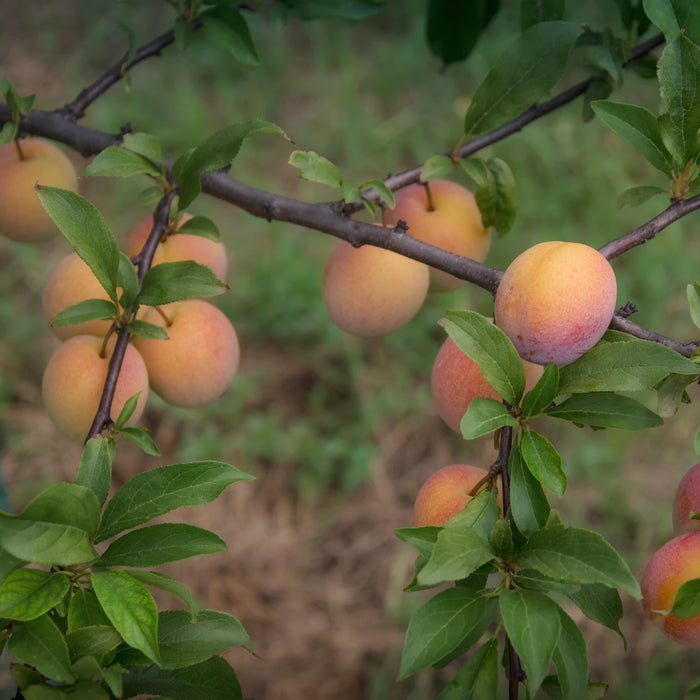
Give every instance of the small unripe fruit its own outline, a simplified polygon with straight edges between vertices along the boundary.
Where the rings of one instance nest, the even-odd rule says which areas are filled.
[[[228,261],[226,249],[222,241],[217,241],[198,235],[174,232],[169,234],[159,244],[156,249],[152,264],[155,265],[166,262],[177,262],[191,260],[210,267],[219,279],[225,281],[228,270]],[[137,224],[130,234],[125,245],[125,253],[130,257],[137,255],[143,247],[153,227],[154,220],[152,214]],[[180,226],[193,217],[185,212],[180,218]]]
[[[411,320],[421,307],[426,297],[429,281],[429,272],[426,265],[388,250],[368,245],[355,248],[348,242],[340,240],[332,251],[325,269],[322,284],[323,299],[329,316],[333,323],[346,332],[365,337],[377,336],[393,332]]]
[[[161,307],[160,311],[154,308],[148,310],[142,320],[166,328],[168,339],[151,339],[135,338],[134,343],[142,355],[148,369],[151,389],[170,405],[184,407],[198,407],[210,403],[224,394],[231,384],[238,368],[240,353],[238,339],[232,324],[222,311],[210,303],[199,299],[188,299]]]
[[[681,644],[689,646],[700,646],[700,615],[686,619],[678,618],[672,613],[662,614],[671,609],[677,592],[681,585],[687,581],[700,578],[700,532],[694,531],[673,538],[654,553],[644,570],[640,585],[643,597],[643,607],[650,619],[662,629],[667,636]]]
[[[494,314],[495,322],[509,337],[523,359],[545,365],[551,362],[563,365],[573,362],[595,345],[605,333],[615,311],[617,291],[614,271],[605,257],[597,250],[587,245],[573,242],[549,241],[533,246],[517,257],[507,268],[496,291]]]
[[[674,531],[678,534],[689,531],[700,530],[700,520],[690,518],[693,515],[700,512],[700,462],[689,470],[679,482],[674,498],[672,513]]]
[[[462,352],[449,336],[443,344],[435,360],[431,375],[431,388],[434,404],[440,416],[448,426],[461,434],[461,421],[472,400],[477,397],[490,398],[499,401],[503,400],[485,379],[477,363]],[[526,391],[531,390],[542,374],[543,366],[523,361],[526,378]]]
[[[46,409],[52,421],[59,431],[74,441],[82,443],[86,438],[96,414],[102,394],[114,345],[114,337],[108,343],[106,354],[102,355],[104,339],[91,335],[79,335],[69,339],[58,347],[47,363],[42,380],[42,392]],[[110,415],[115,421],[127,400],[134,395],[140,392],[135,410],[128,423],[136,423],[143,413],[148,395],[148,374],[143,360],[138,352],[132,345],[128,345],[117,383]]]
[[[22,157],[20,157],[17,145],[13,142],[0,147],[0,233],[14,241],[35,243],[45,241],[60,233],[44,208],[35,189],[35,185],[52,186],[77,192],[78,186],[76,172],[71,162],[65,154],[50,142],[33,138],[19,140]]]
[[[491,241],[490,229],[483,226],[481,214],[473,194],[460,184],[451,181],[435,179],[424,184],[412,184],[397,192],[395,209],[387,211],[387,225],[395,225],[400,220],[406,221],[409,229],[408,233],[415,238],[448,251],[480,262],[484,261],[489,250]],[[430,292],[445,292],[464,286],[467,282],[445,272],[430,268]]]
[[[71,305],[90,299],[100,299],[109,300],[108,295],[88,265],[75,253],[70,253],[59,261],[49,274],[43,290],[42,299],[42,306],[45,317],[49,321],[59,312]],[[104,337],[111,326],[109,321],[95,320],[72,326],[51,327],[55,334],[63,340],[75,335],[93,335]]]
[[[454,464],[442,468],[433,473],[423,484],[419,490],[414,505],[413,526],[418,527],[431,525],[440,526],[447,520],[464,509],[472,497],[470,493],[473,488],[488,475],[488,471],[478,467],[464,464]],[[500,491],[497,498],[499,505],[502,509],[502,499]]]

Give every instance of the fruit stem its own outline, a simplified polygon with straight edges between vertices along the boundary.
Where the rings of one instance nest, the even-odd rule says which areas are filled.
[[[19,138],[15,138],[14,140],[14,144],[18,155],[18,158],[20,161],[25,159],[25,156],[21,147]]]
[[[99,353],[99,357],[103,359],[107,357],[107,345],[109,340],[116,329],[116,325],[113,323],[110,327],[105,336]]]
[[[425,189],[427,198],[427,211],[435,211],[434,201],[433,200],[431,190],[428,182],[424,182],[423,185]]]
[[[164,320],[166,324],[166,327],[170,327],[172,325],[172,321],[171,320],[159,306],[154,306],[156,307],[153,307],[156,311]]]

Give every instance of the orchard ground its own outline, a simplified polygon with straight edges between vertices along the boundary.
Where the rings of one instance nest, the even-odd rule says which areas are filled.
[[[430,402],[430,368],[445,335],[436,324],[447,308],[474,308],[489,316],[493,308],[486,292],[469,289],[432,298],[407,327],[384,339],[358,340],[342,334],[328,321],[321,295],[322,270],[333,240],[318,233],[258,221],[218,202],[201,203],[223,231],[231,260],[230,292],[216,302],[235,323],[241,345],[241,366],[231,391],[217,403],[198,411],[170,409],[154,399],[144,420],[164,454],[159,464],[205,457],[224,459],[259,478],[235,487],[210,506],[175,515],[216,531],[227,543],[230,551],[170,568],[199,594],[201,604],[236,614],[252,636],[259,659],[237,648],[229,656],[249,697],[288,700],[309,694],[329,700],[431,699],[435,689],[430,672],[394,684],[406,622],[422,595],[403,593],[415,555],[392,531],[411,522],[414,495],[427,476],[444,465],[461,461],[488,466],[495,456],[489,438],[466,444],[439,420]],[[441,73],[424,48],[421,26],[404,7],[385,12],[374,43],[345,25],[296,27],[257,71],[217,70],[214,57],[194,69],[176,52],[164,63],[147,63],[134,72],[130,96],[108,94],[89,111],[88,123],[114,132],[135,113],[144,116],[137,129],[164,134],[164,145],[185,144],[252,113],[280,124],[302,148],[307,144],[341,164],[357,181],[414,165],[457,140],[468,89],[477,79],[463,66]],[[615,195],[630,186],[655,181],[650,168],[598,122],[581,127],[579,102],[533,125],[491,151],[509,160],[517,181],[520,207],[515,229],[504,240],[494,240],[486,263],[502,269],[521,251],[539,240],[581,240],[597,246],[636,227],[666,205],[661,199],[635,209],[616,210]],[[650,554],[672,537],[671,508],[676,483],[697,460],[691,449],[699,391],[691,387],[694,403],[667,425],[642,434],[592,433],[567,426],[546,433],[562,452],[572,497],[561,501],[567,523],[596,528],[626,557],[638,579]],[[43,366],[57,343],[41,316],[41,289],[50,269],[69,249],[63,240],[31,248],[0,241],[0,409],[2,473],[15,511],[50,481],[73,478],[80,449],[58,436],[42,408],[40,389]],[[107,65],[124,50],[124,40],[84,2],[78,14],[50,2],[42,17],[7,14],[0,50],[0,71],[24,93],[38,92],[38,108],[62,103],[93,78],[89,65]],[[640,604],[623,597],[628,651],[614,633],[593,623],[585,625],[593,679],[609,680],[614,698],[677,697],[694,677],[698,651],[681,649],[645,620]],[[635,320],[662,333],[690,341],[684,283],[695,280],[699,242],[681,234],[697,224],[692,216],[664,231],[662,244],[642,247],[613,263],[620,282],[619,303],[633,298],[641,310]],[[300,181],[287,162],[288,145],[272,140],[246,143],[235,168],[251,183],[318,200],[332,196],[326,189]],[[149,210],[134,201],[140,182],[106,184],[82,179],[82,192],[100,207],[120,241]],[[116,486],[154,463],[124,443],[116,456]],[[641,88],[630,75],[619,99]],[[421,104],[442,104],[437,121]],[[481,55],[497,53],[499,47],[482,42]],[[669,295],[669,279],[682,280]],[[72,153],[79,170],[86,163]],[[260,91],[266,80],[276,89]]]

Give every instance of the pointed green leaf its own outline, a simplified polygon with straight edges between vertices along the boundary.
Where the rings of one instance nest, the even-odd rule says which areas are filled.
[[[51,318],[50,323],[52,327],[61,327],[78,325],[85,322],[95,320],[113,320],[117,314],[117,308],[114,303],[103,299],[89,299],[69,306],[57,313]]]
[[[230,165],[237,156],[243,142],[247,137],[262,134],[273,134],[289,140],[281,128],[274,124],[261,120],[254,120],[230,126],[216,133],[199,144],[180,163],[178,167],[174,169],[175,177],[181,177],[182,183],[182,188],[178,204],[180,211],[185,210],[198,195],[201,190],[200,178],[203,173],[224,168]]]
[[[466,134],[475,136],[499,126],[514,117],[546,95],[556,84],[562,75],[570,53],[582,29],[580,24],[572,22],[552,21],[538,23],[528,29],[503,53],[475,93],[465,119],[464,129]]]
[[[159,646],[161,653],[161,667],[165,669],[183,668],[205,660],[212,655],[224,653],[234,646],[242,646],[251,649],[250,638],[239,621],[230,615],[214,610],[204,610],[200,611],[194,624],[186,611],[162,611],[159,616]]]
[[[596,393],[586,393],[577,394],[546,411],[544,415],[556,417],[576,423],[602,428],[614,428],[628,430],[639,430],[663,425],[663,420],[656,414],[637,401],[629,397],[613,393],[600,391]]]
[[[692,618],[700,615],[700,578],[684,581],[678,589],[674,598],[672,608],[672,612],[677,618],[684,619]]]
[[[66,576],[59,573],[51,573],[40,570],[23,568],[10,573],[0,587],[0,617],[9,618],[16,620],[32,620],[47,612],[59,603],[70,589],[70,585]]]
[[[544,370],[536,385],[525,396],[523,400],[523,413],[526,419],[540,414],[546,407],[550,405],[558,394],[559,378],[559,366],[554,363],[549,363]]]
[[[497,697],[499,673],[498,662],[498,637],[492,637],[482,645],[472,657],[462,666],[453,682],[439,695],[437,700],[463,700],[467,697],[471,700],[492,700]]]
[[[26,562],[12,555],[0,546],[0,584],[14,571],[25,566]]]
[[[118,286],[122,289],[122,293],[120,297],[120,304],[123,309],[132,309],[139,291],[139,283],[137,269],[125,253],[120,252],[118,279]]]
[[[292,152],[289,159],[289,164],[301,170],[300,177],[310,181],[316,182],[338,188],[342,187],[343,179],[341,173],[335,165],[326,158],[312,151],[303,151],[297,150]]]
[[[456,526],[443,529],[438,536],[435,546],[428,562],[417,577],[418,584],[424,586],[437,585],[446,581],[452,581],[465,578],[485,563],[495,558],[495,554],[488,542],[470,528]]]
[[[121,532],[143,524],[159,516],[179,508],[206,504],[218,497],[227,487],[239,481],[251,481],[253,477],[226,463],[215,461],[202,461],[164,466],[137,475],[120,488],[106,506],[100,528],[95,539],[96,543],[108,539]]]
[[[471,440],[493,432],[504,426],[518,427],[519,423],[509,412],[508,408],[502,403],[493,399],[481,397],[476,397],[469,404],[467,410],[460,423],[460,429],[465,440]]]
[[[464,509],[450,518],[445,523],[445,527],[449,528],[454,527],[471,529],[484,540],[488,540],[490,534],[500,515],[500,508],[497,503],[497,493],[495,489],[483,488],[472,498],[468,502]]]
[[[563,609],[559,607],[559,612],[561,623],[561,632],[558,643],[553,655],[553,659],[562,692],[562,697],[568,700],[587,700],[588,694],[588,660],[586,643],[582,633],[578,626]]]
[[[79,194],[70,191],[48,186],[38,186],[37,191],[42,204],[57,226],[67,238],[77,253],[89,266],[111,299],[116,303],[117,299],[116,291],[119,263],[119,249],[115,238],[101,214],[93,204]]]
[[[513,556],[514,550],[514,544],[510,521],[505,518],[501,518],[495,524],[489,536],[489,545],[498,558],[507,560]]]
[[[663,142],[658,126],[656,116],[644,108],[633,105],[604,100],[592,102],[591,106],[596,115],[611,129],[620,136],[625,139],[651,164],[666,175],[671,175],[673,159]]]
[[[157,634],[158,620],[156,604],[145,585],[133,577],[128,572],[119,570],[109,570],[105,571],[93,571],[91,577],[93,589],[104,611],[112,624],[121,635],[126,643],[142,652],[155,663],[160,663]]]
[[[141,391],[128,398],[115,422],[115,430],[121,430],[133,414],[136,408]]]
[[[244,64],[255,66],[260,65],[260,60],[257,54],[252,36],[246,20],[242,13],[234,7],[220,4],[200,14],[203,24],[202,34],[204,39],[217,44],[226,50],[238,61]]]
[[[146,454],[153,456],[160,456],[161,452],[152,438],[148,430],[139,426],[134,427],[122,427],[119,434],[131,442],[135,444]]]
[[[76,479],[76,483],[92,490],[98,500],[100,507],[104,505],[108,495],[111,483],[111,472],[116,450],[113,438],[106,438],[96,437],[87,441],[81,454],[80,462]]]
[[[697,282],[687,285],[687,296],[689,305],[691,320],[696,327],[700,328],[700,284]]]
[[[196,596],[183,584],[169,576],[159,572],[152,571],[130,570],[131,576],[137,579],[146,585],[157,588],[172,594],[185,603],[190,615],[190,619],[194,622],[199,611],[199,607]]]
[[[219,295],[228,289],[228,285],[217,278],[215,274],[210,267],[191,260],[161,263],[151,268],[144,277],[141,290],[137,298],[138,305],[160,306],[184,299],[196,297],[207,297]]]
[[[658,62],[658,76],[661,95],[668,111],[659,118],[659,125],[664,144],[682,169],[699,154],[700,144],[698,133],[700,126],[700,91],[696,88],[700,83],[700,47],[684,34],[681,34],[667,44]]]
[[[162,149],[158,138],[150,134],[140,132],[132,133],[124,134],[122,140],[123,147],[129,150],[142,155],[155,163],[163,163]]]
[[[528,678],[529,691],[534,697],[547,673],[561,634],[561,621],[558,606],[546,595],[533,591],[503,589],[499,596],[501,616],[506,633],[521,661]]]
[[[519,445],[515,444],[511,451],[508,465],[511,480],[510,487],[511,504],[510,510],[517,528],[523,535],[528,536],[545,526],[550,512],[550,507],[546,496],[541,485],[530,472],[522,456]]]
[[[13,121],[16,121],[15,117],[21,115],[28,115],[32,108],[35,100],[35,95],[21,96],[17,93],[16,89],[11,81],[5,78],[0,81],[0,90],[3,94],[12,113]]]
[[[623,191],[616,199],[616,206],[619,208],[641,205],[656,196],[663,195],[668,198],[669,194],[668,188],[665,189],[657,186],[640,186],[633,187]]]
[[[395,204],[395,197],[393,192],[386,186],[382,180],[376,179],[372,179],[363,184],[366,187],[371,187],[377,192],[389,208],[394,208]]]
[[[567,485],[567,477],[562,468],[562,461],[558,452],[548,439],[532,430],[528,430],[523,433],[521,443],[522,456],[529,470],[541,484],[561,497],[565,493]]]
[[[111,625],[110,621],[92,590],[85,588],[79,588],[75,590],[70,602],[68,612],[68,628],[72,632],[84,627],[100,626]]]
[[[132,321],[128,324],[128,329],[131,334],[146,339],[168,340],[167,330],[161,326],[136,319]]]
[[[206,529],[183,523],[162,523],[134,530],[113,541],[95,565],[102,567],[129,566],[136,567],[151,567],[196,556],[221,552],[226,550],[226,544],[218,535]]]
[[[183,223],[174,235],[180,234],[197,235],[217,242],[221,240],[221,233],[214,221],[207,217],[201,216],[195,216]]]
[[[502,398],[512,405],[517,405],[525,389],[525,377],[522,361],[512,343],[504,333],[491,322],[476,312],[468,311],[448,311],[442,325],[456,345],[479,366],[486,380]]]
[[[206,661],[185,668],[169,670],[161,669],[156,666],[144,667],[134,666],[123,679],[124,699],[145,693],[151,695],[170,698],[174,700],[242,700],[240,685],[234,671],[228,663],[218,655]]]
[[[114,649],[122,642],[122,638],[115,628],[108,625],[95,625],[82,627],[66,635],[66,640],[72,664],[84,656],[92,656],[99,660],[106,654]]]
[[[461,644],[465,638],[478,638],[490,623],[493,616],[495,599],[486,597],[466,588],[457,587],[445,590],[432,597],[414,613],[408,625],[398,677],[401,680],[438,662]]]
[[[450,156],[444,155],[437,155],[429,158],[425,162],[421,170],[420,179],[421,182],[426,182],[433,179],[444,179],[449,177],[457,166],[455,162]]]
[[[517,558],[520,565],[530,567],[559,580],[586,583],[601,583],[608,586],[621,588],[634,597],[641,598],[639,586],[626,563],[616,551],[596,532],[578,528],[552,527],[533,532],[528,541],[521,550]]]
[[[100,505],[95,493],[89,488],[78,483],[57,482],[49,487],[32,499],[21,514],[23,520],[69,525],[92,534],[96,531],[100,517]]]
[[[499,236],[503,236],[510,231],[515,220],[517,208],[516,187],[515,181],[512,171],[505,161],[497,158],[492,158],[485,161],[487,173],[486,182],[476,189],[475,198],[482,216],[483,226],[488,227],[493,227]]]
[[[619,593],[616,589],[602,584],[583,584],[578,592],[570,592],[566,594],[581,610],[588,618],[614,631],[625,641],[625,638],[619,626],[619,622],[623,615],[623,608]]]
[[[8,650],[21,661],[36,668],[41,674],[50,679],[59,682],[72,683],[77,679],[71,670],[68,651],[64,636],[48,615],[48,613],[29,621],[16,622],[13,626],[12,635],[8,642]]]
[[[700,8],[694,0],[643,0],[643,9],[648,17],[664,34],[667,42],[673,40],[683,31],[696,41],[700,41]]]
[[[82,175],[87,176],[127,177],[140,174],[145,174],[158,179],[162,174],[160,168],[143,155],[127,150],[119,146],[110,146],[97,154],[93,160],[83,171]]]
[[[433,550],[434,545],[441,528],[437,526],[426,526],[422,527],[409,527],[396,529],[395,534],[402,540],[418,551],[419,554],[429,557]]]

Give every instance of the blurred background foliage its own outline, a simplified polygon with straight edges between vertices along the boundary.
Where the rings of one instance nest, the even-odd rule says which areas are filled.
[[[259,219],[202,196],[191,210],[213,217],[222,231],[231,257],[230,291],[217,301],[235,323],[242,345],[242,369],[230,392],[217,403],[197,411],[172,409],[153,397],[145,420],[169,461],[220,457],[259,477],[254,495],[237,495],[233,510],[210,516],[214,523],[229,522],[232,565],[217,555],[216,564],[190,573],[212,605],[231,604],[252,635],[263,662],[232,658],[250,696],[293,699],[309,685],[325,698],[430,698],[439,685],[433,672],[395,685],[404,625],[420,596],[403,594],[412,557],[391,530],[409,524],[413,497],[426,476],[449,461],[488,465],[495,455],[489,440],[466,443],[439,422],[430,400],[430,368],[445,334],[437,324],[447,308],[472,308],[490,316],[493,300],[475,287],[432,297],[409,325],[389,337],[362,341],[340,332],[327,319],[320,292],[323,263],[334,241],[329,236]],[[483,35],[469,62],[442,69],[425,44],[424,1],[389,2],[366,22],[292,22],[284,29],[252,14],[248,18],[261,60],[259,67],[235,63],[216,49],[197,42],[183,52],[173,47],[143,64],[89,108],[83,124],[114,133],[124,126],[159,136],[165,152],[174,156],[220,128],[257,117],[278,123],[295,141],[293,148],[314,150],[337,163],[345,178],[359,182],[410,168],[457,143],[470,95],[518,28],[520,3],[510,2]],[[651,166],[597,120],[584,123],[579,100],[479,154],[504,158],[514,171],[518,190],[518,215],[512,232],[494,242],[487,263],[502,269],[522,250],[543,239],[575,240],[598,246],[637,227],[668,205],[661,197],[634,208],[617,209],[616,196],[631,185],[666,185]],[[570,482],[567,495],[553,501],[567,523],[596,528],[622,552],[638,577],[651,553],[671,536],[670,506],[677,481],[696,460],[691,441],[699,419],[692,403],[662,427],[645,434],[581,430],[552,421],[539,427],[561,451]],[[61,440],[42,413],[40,373],[55,342],[40,311],[41,288],[51,266],[68,251],[64,240],[35,249],[0,240],[0,453],[11,504],[17,510],[47,481],[73,477],[79,451]],[[0,3],[0,76],[13,80],[20,94],[37,93],[36,107],[50,110],[68,101],[123,54],[131,31],[138,46],[168,28],[173,15],[164,2],[74,2]],[[673,224],[655,240],[614,261],[621,305],[631,299],[639,308],[634,321],[670,336],[690,341],[696,333],[688,319],[685,286],[696,279],[700,242],[693,236],[697,216]],[[614,633],[590,624],[588,637],[593,679],[612,682],[611,698],[680,697],[698,663],[698,654],[675,646],[643,621],[637,602],[625,600],[628,652]],[[336,197],[333,190],[302,181],[286,161],[292,146],[279,140],[260,137],[245,143],[230,175],[263,189],[318,202]],[[151,209],[137,200],[145,180],[82,179],[82,193],[97,204],[120,241]],[[568,18],[623,32],[614,3],[569,3]],[[659,109],[656,85],[629,71],[613,99]],[[310,626],[320,578],[327,619],[293,664],[294,630]],[[275,596],[298,562],[291,558],[303,555],[303,590],[289,615]],[[155,465],[127,447],[120,462],[123,475]],[[303,663],[304,653],[319,674],[333,664],[341,686],[324,687]],[[562,84],[568,86],[585,76],[586,56],[577,52]],[[249,593],[221,593],[232,570]],[[344,613],[372,621],[373,626],[343,627]],[[268,558],[256,565],[261,537],[268,546]],[[329,623],[346,645],[327,643]],[[324,661],[314,643],[336,655]],[[80,169],[88,162],[71,154]]]

